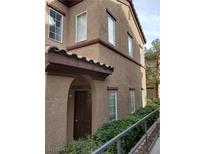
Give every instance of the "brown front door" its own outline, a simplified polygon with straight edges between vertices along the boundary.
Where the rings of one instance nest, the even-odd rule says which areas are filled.
[[[83,138],[87,136],[85,135],[91,134],[91,94],[87,91],[75,91],[75,95],[74,102],[75,100],[74,113],[74,139]]]

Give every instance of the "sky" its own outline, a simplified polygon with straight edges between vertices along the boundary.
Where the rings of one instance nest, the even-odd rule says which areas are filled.
[[[151,47],[151,42],[157,38],[161,39],[160,38],[160,0],[133,0],[134,5],[139,18],[140,22],[142,26],[143,31],[147,40],[147,42],[145,46],[146,47],[148,48]]]

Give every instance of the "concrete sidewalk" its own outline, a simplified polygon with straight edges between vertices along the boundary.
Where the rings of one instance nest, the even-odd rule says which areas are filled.
[[[149,154],[160,154],[160,137],[159,137],[153,146]]]

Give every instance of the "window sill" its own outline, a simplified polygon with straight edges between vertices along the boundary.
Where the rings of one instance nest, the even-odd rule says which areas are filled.
[[[111,42],[107,41],[111,46],[116,47],[116,44],[112,44]]]
[[[87,39],[80,41],[76,41],[75,39],[75,44],[83,43],[87,41]]]
[[[63,44],[63,41],[59,41],[48,37],[48,39],[57,43]]]

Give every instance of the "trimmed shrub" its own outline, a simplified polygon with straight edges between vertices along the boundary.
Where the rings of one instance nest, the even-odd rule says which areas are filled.
[[[104,124],[99,128],[97,130],[94,134],[87,137],[83,139],[76,140],[64,146],[64,150],[59,153],[62,154],[89,154],[93,151],[98,148],[111,139],[132,125],[136,122],[144,117],[159,107],[158,102],[150,101],[149,101],[146,107],[142,108],[141,108],[134,113],[130,115],[125,118],[118,120],[109,122]],[[121,153],[128,153],[131,149],[140,139],[144,134],[144,122],[137,127],[131,131],[125,136],[121,139]],[[147,127],[149,128],[155,121],[159,116],[159,112],[157,112],[151,116],[147,119]],[[106,154],[111,154],[116,153],[117,149],[116,148],[116,144],[113,144],[109,149],[104,152]]]

